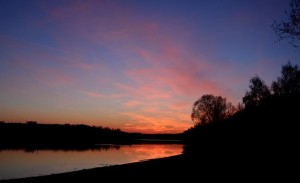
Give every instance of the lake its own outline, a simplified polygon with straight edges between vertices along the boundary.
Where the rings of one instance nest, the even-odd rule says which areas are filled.
[[[165,157],[181,154],[183,145],[179,144],[146,144],[124,145],[107,145],[101,144],[91,149],[75,150],[0,150],[0,180],[16,178],[28,177],[58,173],[67,172],[84,169],[107,166],[136,162],[149,159]]]

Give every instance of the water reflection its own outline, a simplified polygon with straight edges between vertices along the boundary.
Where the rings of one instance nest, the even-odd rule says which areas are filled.
[[[101,144],[103,145],[97,145],[92,148],[86,149],[56,149],[52,150],[46,149],[28,149],[22,150],[20,149],[0,150],[0,180],[5,179],[25,177],[72,171],[77,170],[103,166],[121,164],[140,161],[148,159],[164,157],[180,154],[182,151],[182,144],[147,144],[123,145]]]

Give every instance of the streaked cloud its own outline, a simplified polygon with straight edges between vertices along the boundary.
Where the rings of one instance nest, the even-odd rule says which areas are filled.
[[[274,36],[269,26],[275,18],[280,18],[284,2],[273,1],[274,10],[268,1],[256,2],[232,1],[235,3],[219,2],[220,8],[212,2],[160,1],[75,1],[30,1],[34,6],[18,7],[23,17],[0,7],[6,18],[2,23],[0,33],[0,83],[1,87],[0,94],[0,117],[7,121],[22,120],[41,120],[41,122],[82,123],[122,128],[127,131],[152,133],[173,133],[181,132],[192,126],[190,115],[193,102],[204,94],[222,95],[235,104],[239,103],[247,88],[250,77],[257,74],[269,82],[279,74],[280,66],[290,58],[300,57],[286,46],[274,44]]]

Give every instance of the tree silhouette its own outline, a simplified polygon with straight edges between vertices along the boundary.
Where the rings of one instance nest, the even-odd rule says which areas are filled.
[[[272,89],[275,95],[277,96],[285,94],[293,93],[298,91],[299,93],[300,89],[300,72],[297,65],[294,66],[293,67],[289,61],[288,63],[282,66],[281,75],[281,77],[278,77],[277,80],[272,83]]]
[[[280,41],[281,40],[286,38],[291,39],[290,45],[291,44],[295,47],[300,47],[300,45],[295,43],[296,42],[300,40],[300,0],[290,0],[290,8],[291,8],[289,12],[285,12],[288,17],[288,21],[286,22],[282,21],[279,23],[275,21],[274,22],[272,25],[273,30],[274,30],[279,37]]]
[[[226,103],[226,98],[222,98],[221,96],[216,96],[209,94],[205,95],[204,95],[196,101],[194,102],[192,111],[191,116],[192,120],[194,121],[196,125],[201,124],[215,123],[221,121],[225,119],[236,111],[236,108],[230,103]]]
[[[261,101],[271,96],[271,95],[270,91],[268,87],[260,77],[256,75],[256,76],[251,78],[250,81],[250,86],[249,84],[250,91],[247,91],[245,95],[242,100],[246,107],[253,106],[258,106]]]

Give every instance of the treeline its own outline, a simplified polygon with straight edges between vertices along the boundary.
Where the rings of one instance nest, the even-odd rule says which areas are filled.
[[[106,127],[101,127],[91,126],[80,124],[82,125],[60,124],[41,124],[34,121],[29,121],[25,123],[12,123],[0,122],[0,149],[14,149],[19,148],[31,150],[38,149],[75,149],[77,150],[91,148],[99,148],[98,144],[125,144],[148,143],[180,143],[178,140],[181,134],[153,134],[131,133],[125,132],[118,129],[114,129]]]
[[[14,148],[21,147],[52,148],[80,148],[89,147],[99,143],[127,143],[130,139],[129,135],[125,132],[123,132],[119,129],[113,129],[105,127],[95,127],[84,125],[57,124],[40,124],[34,121],[30,121],[26,123],[10,123],[0,122],[0,148]]]
[[[282,66],[281,76],[272,82],[271,86],[267,86],[259,76],[255,76],[250,79],[249,89],[243,98],[244,107],[239,109],[237,112],[221,121],[204,124],[198,124],[184,132],[183,137],[185,143],[196,146],[201,147],[217,149],[225,152],[233,149],[238,151],[242,149],[246,151],[257,151],[273,153],[279,150],[283,151],[293,152],[292,150],[298,142],[299,130],[298,124],[300,120],[300,72],[297,65],[293,65],[289,62]],[[201,151],[205,153],[205,150],[197,150],[192,153]],[[189,148],[185,148],[185,151],[189,151]]]

